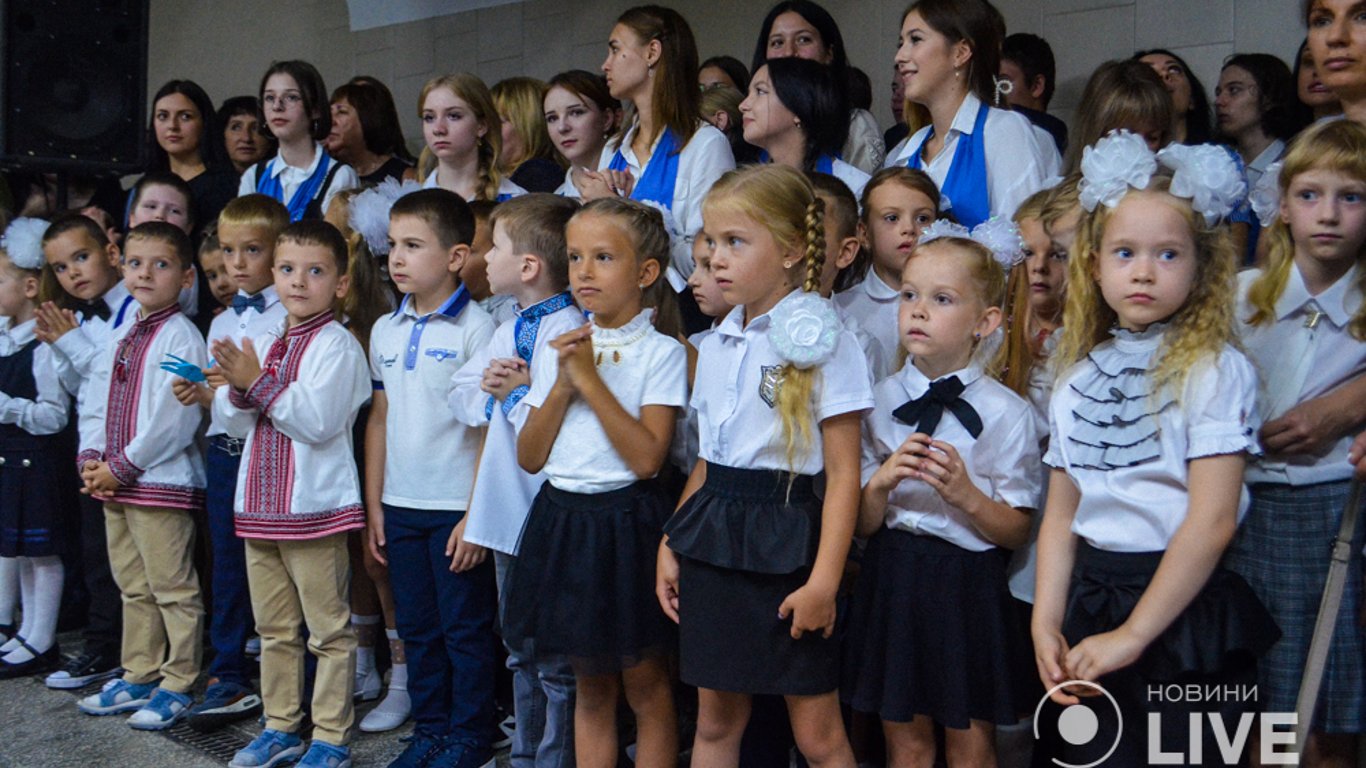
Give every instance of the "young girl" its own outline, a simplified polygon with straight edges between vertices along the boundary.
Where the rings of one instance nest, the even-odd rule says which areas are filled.
[[[47,221],[22,218],[11,223],[0,243],[0,314],[9,320],[0,333],[0,459],[0,563],[16,564],[24,621],[0,648],[0,680],[51,670],[61,659],[56,641],[56,628],[65,574],[59,554],[63,548],[62,504],[75,501],[63,483],[70,456],[58,435],[68,424],[69,398],[57,378],[50,348],[39,343],[34,334],[40,271],[43,263],[41,240]]]
[[[901,274],[898,335],[909,360],[899,372],[877,385],[863,440],[863,488],[857,535],[870,537],[851,612],[843,694],[855,709],[881,717],[891,766],[911,766],[935,753],[935,723],[944,726],[948,766],[980,766],[994,763],[993,724],[1014,724],[1019,696],[1012,683],[1012,659],[1025,652],[1025,636],[1015,617],[1007,587],[1005,549],[1021,546],[1027,537],[1030,514],[1039,504],[1037,427],[1029,404],[983,372],[973,361],[977,346],[1000,325],[1007,267],[1020,256],[1020,238],[1014,225],[996,220],[972,231],[941,221],[926,229]]]
[[[1256,453],[1256,376],[1250,362],[1232,346],[1234,253],[1227,232],[1215,225],[1243,191],[1240,173],[1223,148],[1171,146],[1157,156],[1174,174],[1157,176],[1158,162],[1135,134],[1120,132],[1104,139],[1084,157],[1080,198],[1087,215],[1071,255],[1063,337],[1056,355],[1060,377],[1050,405],[1051,436],[1045,460],[1052,468],[1046,511],[1038,539],[1038,574],[1032,628],[1039,678],[1055,702],[1068,706],[1095,689],[1060,686],[1072,679],[1097,683],[1112,697],[1124,719],[1121,737],[1065,746],[1062,758],[1073,764],[1095,760],[1114,747],[1108,765],[1147,765],[1150,739],[1169,752],[1190,753],[1189,714],[1237,716],[1248,704],[1238,701],[1205,702],[1152,696],[1150,690],[1169,682],[1215,685],[1255,683],[1255,659],[1278,637],[1276,626],[1243,579],[1217,565],[1246,506],[1243,473],[1246,454]],[[1110,717],[1110,698],[1085,696],[1101,717]],[[1207,764],[1221,760],[1218,746],[1205,737],[1202,751]],[[1150,733],[1148,712],[1160,713],[1161,732]]]
[[[418,174],[425,188],[439,187],[455,192],[467,201],[490,200],[500,201],[524,194],[525,190],[504,177],[499,165],[502,149],[502,135],[499,117],[487,87],[478,77],[467,73],[457,73],[434,78],[425,84],[418,100],[418,109],[426,145],[418,161]]]
[[[882,169],[872,177],[865,188],[861,202],[862,217],[859,225],[862,253],[851,269],[865,271],[859,284],[836,296],[835,301],[857,326],[875,340],[881,361],[896,361],[900,344],[897,323],[899,291],[901,271],[923,229],[939,216],[940,193],[933,181],[924,172],[902,167]]]
[[[326,87],[321,76],[313,65],[298,59],[274,63],[262,78],[259,96],[269,130],[279,144],[278,154],[271,160],[254,164],[242,174],[238,190],[239,196],[256,192],[271,196],[287,206],[292,221],[322,218],[336,192],[359,185],[358,177],[352,168],[329,157],[321,143],[330,131],[331,121]]]
[[[1346,459],[1351,439],[1363,420],[1366,320],[1362,299],[1366,275],[1366,128],[1349,121],[1334,121],[1314,126],[1295,141],[1280,173],[1281,213],[1271,228],[1268,267],[1240,274],[1238,314],[1244,346],[1261,374],[1262,443],[1269,455],[1248,466],[1253,505],[1229,552],[1228,566],[1244,577],[1268,607],[1285,635],[1268,653],[1259,671],[1260,706],[1267,712],[1293,711],[1330,561],[1325,546],[1339,531],[1352,470]],[[1357,736],[1366,724],[1366,656],[1357,618],[1362,600],[1361,560],[1352,557],[1311,741],[1302,751],[1309,766],[1355,764]],[[1360,525],[1352,552],[1360,552],[1364,529]]]
[[[556,160],[554,148],[549,137],[543,103],[549,86],[542,81],[529,77],[513,77],[498,82],[489,91],[501,122],[502,147],[499,162],[501,170],[515,184],[531,192],[553,192],[558,186],[564,169]]]
[[[569,656],[574,669],[577,692],[574,727],[578,766],[613,767],[617,759],[616,707],[623,688],[637,721],[636,765],[646,768],[674,768],[678,747],[667,657],[674,635],[653,596],[654,560],[669,502],[654,479],[666,459],[678,411],[687,401],[686,353],[680,341],[676,308],[666,305],[673,293],[662,277],[669,260],[669,240],[659,212],[641,204],[610,197],[589,203],[571,219],[567,229],[571,291],[593,321],[550,342],[558,354],[533,359],[532,385],[523,402],[532,408],[518,439],[518,461],[526,472],[544,471],[547,478],[530,511],[517,560],[506,577],[503,632],[508,645],[527,655]]]
[[[544,121],[552,142],[568,168],[563,183],[555,192],[563,196],[580,197],[575,178],[585,173],[597,171],[603,151],[620,118],[620,105],[612,96],[602,76],[582,70],[571,70],[552,77],[543,101]]]
[[[1093,72],[1084,88],[1077,114],[1077,123],[1069,143],[1069,149],[1063,168],[1068,175],[1079,172],[1083,152],[1112,131],[1121,129],[1131,131],[1143,137],[1149,149],[1155,152],[1167,144],[1171,138],[1172,102],[1161,79],[1148,65],[1132,60],[1104,62]]]
[[[711,268],[726,301],[735,307],[700,345],[697,387],[691,404],[699,416],[700,453],[659,552],[658,595],[665,612],[680,625],[681,679],[699,688],[699,713],[692,760],[699,765],[736,765],[754,694],[784,695],[798,748],[813,766],[853,768],[855,762],[839,715],[837,645],[833,640],[835,599],[852,535],[858,492],[857,450],[860,413],[873,405],[865,360],[853,333],[844,328],[830,302],[817,295],[824,258],[823,205],[806,178],[792,168],[771,164],[729,172],[713,187],[704,204],[705,231],[711,250]],[[824,502],[814,492],[814,479],[825,471]]]

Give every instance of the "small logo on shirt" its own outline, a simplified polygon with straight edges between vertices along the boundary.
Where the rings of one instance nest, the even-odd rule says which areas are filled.
[[[428,348],[424,354],[435,359],[439,362],[443,362],[448,359],[452,359],[457,358],[459,354],[457,350],[444,349],[440,348]]]
[[[381,366],[385,368],[391,368],[399,360],[397,355],[386,357],[381,354],[378,358]]]
[[[762,400],[771,408],[776,407],[776,401],[780,391],[783,379],[782,365],[772,365],[770,366],[761,366],[762,373],[759,388],[759,394]]]

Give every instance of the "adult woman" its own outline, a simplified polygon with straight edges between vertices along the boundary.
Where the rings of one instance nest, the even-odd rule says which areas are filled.
[[[1172,131],[1172,142],[1190,145],[1210,142],[1213,138],[1208,97],[1202,84],[1184,60],[1175,54],[1162,48],[1136,52],[1133,58],[1151,66],[1163,80],[1173,100],[1174,120]]]
[[[699,88],[704,91],[720,87],[731,87],[743,93],[748,90],[750,73],[742,62],[731,56],[723,55],[712,57],[702,62],[699,68],[698,79]]]
[[[1220,138],[1238,151],[1246,170],[1249,185],[1254,185],[1270,165],[1281,157],[1285,150],[1286,142],[1304,126],[1298,117],[1294,81],[1289,68],[1277,57],[1267,54],[1236,54],[1225,61],[1215,93],[1215,109]]]
[[[236,173],[240,174],[253,164],[263,160],[275,152],[276,144],[273,136],[264,129],[264,120],[256,96],[236,96],[225,100],[217,111],[218,124],[215,134],[223,137],[227,157]]]
[[[972,227],[994,215],[1009,217],[1023,200],[1043,186],[1045,179],[1058,173],[1059,159],[1052,140],[1036,135],[1029,121],[1020,114],[987,106],[995,100],[1002,27],[999,13],[987,0],[918,0],[902,17],[896,60],[907,100],[927,109],[930,121],[890,152],[887,166],[903,165],[924,170],[937,183],[959,223]]]
[[[1314,121],[1342,113],[1340,100],[1319,78],[1314,60],[1306,39],[1301,45],[1296,57],[1293,72],[1297,93],[1297,99],[1301,106],[1302,118]]]
[[[198,233],[206,223],[214,221],[224,205],[236,195],[236,176],[229,167],[222,145],[215,141],[205,140],[217,119],[211,100],[200,86],[190,80],[172,80],[163,85],[155,94],[149,128],[149,172],[169,172],[183,179],[190,188],[194,223]]]
[[[1360,123],[1366,123],[1366,26],[1358,21],[1360,11],[1357,3],[1346,0],[1305,0],[1304,15],[1308,28],[1308,44],[1322,82],[1336,94],[1347,118]]]
[[[840,178],[851,190],[856,198],[860,197],[870,176],[835,156],[844,143],[847,124],[841,118],[847,111],[842,90],[836,85],[831,68],[810,60],[795,58],[771,59],[759,68],[752,77],[748,96],[740,106],[745,141],[765,151],[765,160],[805,171],[820,171]]]
[[[837,84],[844,88],[849,77],[847,52],[838,25],[825,9],[811,0],[782,0],[771,9],[762,23],[750,70],[755,71],[768,59],[788,57],[813,59],[831,67]],[[875,119],[866,109],[852,109],[849,114],[848,136],[840,154],[845,161],[867,173],[872,173],[880,167],[886,155],[881,133]]]
[[[547,131],[542,104],[548,88],[544,82],[531,77],[513,77],[498,82],[489,90],[501,121],[502,147],[500,158],[501,171],[514,183],[532,192],[553,192],[560,183],[564,168],[556,162],[554,149]]]
[[[595,173],[600,165],[604,148],[617,126],[621,116],[619,104],[612,96],[602,76],[582,70],[572,70],[555,75],[549,82],[543,103],[544,124],[551,141],[568,168],[562,184],[555,190],[556,194],[572,197],[581,197],[574,179],[586,173]]]
[[[410,180],[417,178],[412,161],[406,150],[396,107],[387,88],[354,80],[334,89],[330,99],[331,129],[323,141],[326,151],[335,159],[354,168],[362,185],[375,185],[387,178]]]
[[[685,281],[693,269],[692,239],[702,226],[701,203],[708,190],[734,163],[727,139],[719,130],[698,120],[697,52],[690,26],[676,11],[658,6],[640,6],[623,12],[611,32],[608,55],[602,66],[611,95],[627,105],[626,120],[607,151],[612,153],[604,171],[586,177],[579,187],[585,199],[611,194],[627,195],[637,200],[654,203],[667,210],[672,248],[667,278],[677,292],[690,325],[698,321]]]

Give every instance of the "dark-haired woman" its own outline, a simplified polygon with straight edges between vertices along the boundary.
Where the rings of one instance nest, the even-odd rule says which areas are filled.
[[[222,137],[226,153],[235,173],[239,175],[252,165],[267,158],[276,151],[277,145],[273,136],[266,130],[259,104],[255,96],[245,95],[227,98],[218,108],[215,135]]]
[[[212,127],[217,124],[216,113],[209,97],[199,85],[190,80],[171,80],[161,87],[154,97],[149,129],[149,173],[172,173],[186,182],[190,189],[196,237],[207,223],[215,221],[223,206],[236,195],[236,176],[229,163],[223,146],[212,138]]]
[[[1225,62],[1215,92],[1215,112],[1220,138],[1237,150],[1245,166],[1249,185],[1255,184],[1269,166],[1283,155],[1287,141],[1305,125],[1300,119],[1293,77],[1287,65],[1274,55],[1253,53],[1234,55]]]
[[[399,180],[416,180],[416,174],[413,161],[406,149],[400,127],[398,113],[390,93],[386,88],[366,82],[352,81],[337,88],[331,95],[331,129],[323,141],[325,149],[336,160],[352,167],[356,172],[362,185],[372,186],[388,178]]]
[[[1214,134],[1211,123],[1210,108],[1207,95],[1202,83],[1182,58],[1164,48],[1137,52],[1132,58],[1151,66],[1163,81],[1172,97],[1174,116],[1171,139],[1175,143],[1190,145],[1207,143],[1213,140]]]

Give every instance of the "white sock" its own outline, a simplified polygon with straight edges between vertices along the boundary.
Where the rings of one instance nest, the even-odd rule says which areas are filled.
[[[406,691],[406,687],[408,676],[408,672],[406,663],[396,664],[391,665],[390,672],[390,677],[388,690],[391,692],[397,690]]]
[[[357,645],[356,679],[364,679],[375,668],[375,646],[371,645]],[[356,627],[371,626],[379,624],[382,616],[353,614],[351,616],[351,624]]]
[[[26,640],[32,628],[34,612],[30,607],[34,605],[35,597],[35,581],[31,558],[16,558],[18,562],[18,569],[21,604],[21,622],[15,633],[14,637],[0,647],[0,654],[8,654],[21,649],[20,639]]]
[[[18,562],[17,558],[0,558],[0,624],[13,624],[15,611],[18,605],[19,595]]]
[[[21,583],[23,587],[24,609],[24,620],[21,635],[29,646],[41,653],[47,651],[55,641],[55,632],[62,594],[64,571],[60,559],[55,556],[36,558],[21,558]],[[6,663],[22,663],[33,659],[35,655],[25,648],[17,645],[3,658]]]

